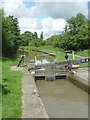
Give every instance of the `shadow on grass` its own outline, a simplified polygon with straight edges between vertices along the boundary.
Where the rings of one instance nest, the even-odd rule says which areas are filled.
[[[13,62],[17,60],[13,58],[13,59],[8,58],[4,57],[2,57],[2,62],[12,61]]]
[[[2,57],[2,62],[11,61],[9,58]]]
[[[6,94],[10,93],[10,89],[9,91],[8,86],[7,80],[8,82],[7,78],[3,78],[2,86],[1,84],[0,86],[0,90],[2,87],[2,94]]]

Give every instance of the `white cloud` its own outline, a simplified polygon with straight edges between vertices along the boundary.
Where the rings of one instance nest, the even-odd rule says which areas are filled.
[[[52,35],[50,34],[60,33],[63,29],[65,26],[65,20],[63,19],[58,19],[56,20],[49,17],[50,18],[43,19],[41,22],[42,28],[44,32],[45,37],[48,36]]]
[[[88,10],[86,8],[86,4],[83,2],[73,2],[75,3],[71,2],[49,2],[51,3],[45,2],[41,2],[39,6],[38,5],[38,10],[41,11],[42,11],[42,13],[47,15],[55,19],[64,19],[69,18],[76,15],[76,14],[81,13],[85,15],[86,16],[88,16]]]
[[[25,31],[29,31],[33,33],[36,31],[40,37],[41,31],[43,31],[41,27],[41,23],[39,19],[35,18],[28,18],[24,17],[20,19],[19,20],[19,24],[21,31],[21,33],[24,33]]]
[[[19,25],[21,28],[32,29],[36,29],[40,28],[39,21],[38,19],[34,18],[28,18],[24,17],[20,19],[19,20]]]
[[[18,9],[19,6],[23,6],[24,8],[23,2],[22,4],[22,0],[17,1],[19,0],[3,0],[3,6],[5,11],[7,15],[14,12],[17,8]]]
[[[26,31],[30,31],[34,33],[36,31],[38,34],[39,37],[42,31],[43,31],[45,39],[48,35],[49,37],[51,34],[60,33],[63,29],[65,26],[65,20],[64,19],[60,19],[56,20],[49,17],[41,20],[35,18],[31,18],[33,19],[22,17],[24,18],[19,19],[19,24],[21,29],[21,33],[25,32]]]
[[[40,36],[41,31],[45,32],[44,33],[44,37],[51,36],[49,35],[60,33],[63,29],[65,26],[65,20],[67,17],[69,18],[75,15],[80,12],[86,15],[87,16],[86,2],[89,0],[85,0],[83,1],[85,2],[80,2],[84,0],[75,0],[76,2],[73,3],[73,1],[71,2],[50,2],[50,4],[47,0],[47,2],[42,2],[33,6],[30,8],[26,8],[25,3],[24,5],[23,0],[3,0],[4,4],[3,5],[6,15],[12,15],[17,18],[18,18],[19,22],[20,30],[21,28],[21,33],[25,32],[23,31],[30,31],[34,33],[36,31]],[[39,16],[40,15],[47,16],[47,18],[44,18],[40,19]],[[37,0],[33,0],[36,1],[37,3]],[[26,0],[25,1],[26,3]]]
[[[32,19],[34,18],[30,19],[32,18],[26,18],[24,17],[19,20],[20,25],[19,23],[20,27],[32,28],[36,28],[37,30],[38,26],[38,19]]]
[[[4,0],[3,3],[3,7],[5,12],[7,16],[10,15],[15,15],[13,16],[18,18],[25,17],[35,17],[39,14],[37,10],[37,6],[33,6],[30,8],[26,8],[25,3],[24,5],[23,0]]]
[[[53,25],[53,29],[56,31],[62,31],[65,26],[65,20],[63,19],[59,19],[57,20],[53,20],[52,25]]]

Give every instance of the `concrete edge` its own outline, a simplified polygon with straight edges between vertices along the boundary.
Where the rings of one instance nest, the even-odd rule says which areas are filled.
[[[41,105],[43,108],[44,113],[45,117],[45,118],[49,118],[45,108],[43,103],[40,97],[38,89],[36,85],[34,76],[32,74],[32,76],[34,79],[34,83],[36,88],[35,88],[37,91],[37,95]]]
[[[75,71],[71,70],[73,71],[70,71],[67,77],[69,80],[70,81],[75,85],[80,88],[82,89],[89,94],[90,94],[90,87],[88,83],[86,81],[85,83],[85,78],[82,77],[77,75]]]
[[[38,89],[35,82],[33,75],[29,74],[31,73],[26,71],[28,70],[24,70],[23,72],[22,83],[22,118],[43,118],[47,119],[49,118],[45,108],[39,94]]]

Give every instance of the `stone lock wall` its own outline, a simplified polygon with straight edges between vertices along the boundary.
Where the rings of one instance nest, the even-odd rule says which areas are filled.
[[[51,64],[53,63],[46,65],[45,68],[45,80],[54,80],[55,78],[55,64]]]

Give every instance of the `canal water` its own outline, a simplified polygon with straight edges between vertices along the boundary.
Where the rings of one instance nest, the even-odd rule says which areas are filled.
[[[31,60],[35,60],[35,56],[36,58],[36,60],[37,64],[41,64],[45,63],[52,62],[56,59],[55,58],[51,56],[49,56],[45,54],[40,53],[35,51],[30,51],[32,52],[27,52],[23,53],[25,54],[25,61],[24,59],[25,64],[29,65],[29,61]],[[23,52],[19,53],[19,56],[17,57],[21,58],[22,53]]]
[[[37,86],[39,91],[40,97],[41,98],[43,103],[50,118],[88,118],[88,94],[79,88],[74,85],[69,81],[67,80],[69,79],[58,79],[54,81],[37,80],[36,83]]]
[[[88,94],[81,89],[77,87],[67,79],[57,79],[53,81],[37,80],[36,83],[39,93],[40,97],[44,105],[48,115],[51,118],[88,118]],[[54,61],[54,58],[49,56],[41,56],[37,56],[37,63],[39,64],[43,63],[50,62]],[[32,57],[30,57],[31,55],[29,56],[28,54],[28,58],[26,55],[26,63],[27,61],[27,64],[30,59],[34,59],[36,54]],[[40,55],[40,53],[38,54]]]

